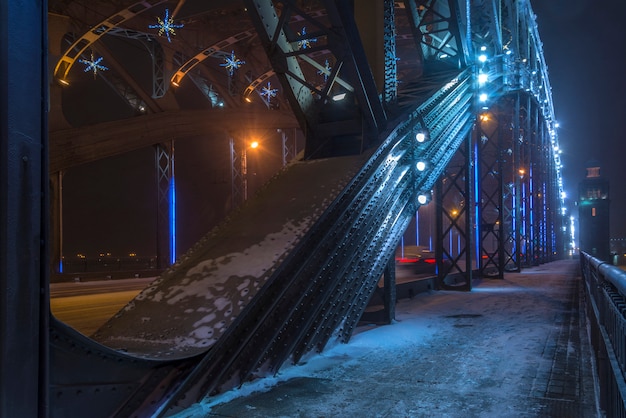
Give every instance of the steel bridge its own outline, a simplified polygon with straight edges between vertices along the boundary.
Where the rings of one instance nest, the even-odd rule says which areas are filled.
[[[26,386],[10,405],[25,416],[167,416],[211,395],[272,372],[314,350],[322,351],[330,339],[348,340],[383,276],[388,320],[393,319],[395,248],[415,213],[431,200],[435,207],[437,288],[470,291],[473,276],[503,277],[504,273],[561,258],[565,250],[559,151],[550,84],[535,18],[529,0],[282,1],[256,0],[204,2],[50,1],[50,10],[9,5],[3,21],[20,49],[49,51],[50,71],[40,56],[22,62],[14,52],[6,70],[14,78],[5,95],[23,110],[9,116],[31,140],[26,148],[10,143],[2,176],[3,198],[3,254],[11,254],[2,264],[11,298],[3,297],[3,319],[2,335],[3,357],[24,355],[26,366],[3,365],[3,383],[14,372]],[[78,164],[150,146],[155,147],[159,184],[159,228],[163,238],[168,236],[167,221],[174,161],[174,143],[210,130],[230,137],[233,155],[241,155],[241,136],[250,123],[259,129],[292,129],[305,138],[304,152],[172,265],[149,287],[89,339],[51,317],[47,300],[48,269],[58,259],[59,203],[63,171]],[[104,57],[111,70],[98,73],[129,108],[118,119],[76,127],[63,116],[63,94],[71,88],[78,61],[94,62],[94,55]],[[132,72],[116,42],[116,38],[145,49],[145,73]],[[182,27],[169,39],[147,29],[166,10]],[[184,96],[192,93],[204,101],[203,111],[190,108]],[[162,238],[161,259],[166,267],[171,240]],[[236,64],[238,51],[246,51],[246,72]],[[455,235],[458,252],[439,245]],[[269,97],[270,81],[283,90],[279,98]],[[241,193],[241,178],[233,175],[233,194]],[[17,237],[15,251],[9,251],[8,240]],[[31,78],[29,88],[22,89],[26,75]],[[22,325],[20,314],[33,320]],[[42,123],[33,127],[34,114]]]

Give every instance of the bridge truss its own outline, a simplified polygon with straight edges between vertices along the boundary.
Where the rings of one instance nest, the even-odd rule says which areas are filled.
[[[50,401],[49,415],[132,416],[166,416],[206,397],[242,383],[253,376],[277,371],[286,361],[296,362],[309,352],[323,349],[331,338],[349,339],[384,272],[389,286],[395,249],[413,214],[431,199],[436,206],[437,283],[440,288],[470,290],[473,274],[503,277],[504,271],[519,271],[523,266],[550,261],[563,254],[562,186],[555,119],[547,70],[530,1],[486,0],[381,1],[361,15],[341,1],[322,0],[305,9],[299,1],[244,0],[255,34],[243,38],[259,40],[270,67],[247,79],[252,84],[263,75],[275,74],[285,92],[286,100],[307,140],[303,162],[288,169],[274,181],[279,183],[298,170],[321,177],[324,172],[306,171],[318,164],[346,170],[346,178],[318,210],[306,214],[307,229],[266,268],[235,317],[223,320],[220,337],[191,353],[174,346],[168,358],[120,352],[103,344],[113,335],[128,331],[134,317],[121,313],[89,340],[50,317],[50,335],[41,341],[50,352],[40,361],[41,373],[30,380],[27,386]],[[189,273],[207,261],[201,257],[220,235],[219,229],[187,253],[142,295],[143,299],[190,278]],[[54,72],[64,81],[79,54],[113,29],[104,26],[89,30],[63,56]],[[218,49],[219,42],[209,41],[200,54],[180,54],[194,57],[173,74],[177,83],[200,68]],[[163,200],[173,173],[173,148],[162,148],[156,162],[162,166]],[[138,319],[159,314],[165,304],[150,309],[139,299],[134,302]],[[199,321],[185,310],[162,314],[190,326]],[[126,8],[113,27],[129,20],[136,4],[151,8],[162,2],[140,2]],[[364,33],[381,15],[384,19],[371,39]],[[10,407],[17,416],[29,408],[25,404]],[[220,95],[233,96],[232,79]],[[41,306],[39,299],[26,298],[20,303]],[[3,341],[15,337],[3,328]],[[244,204],[240,216],[252,216]]]

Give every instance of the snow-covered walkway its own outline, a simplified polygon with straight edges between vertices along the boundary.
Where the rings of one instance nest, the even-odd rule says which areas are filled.
[[[329,345],[322,354],[312,355],[303,364],[284,366],[277,376],[258,380],[189,408],[176,417],[499,417],[598,417],[584,312],[580,304],[581,279],[578,274],[578,261],[564,260],[526,269],[521,273],[508,273],[504,280],[486,279],[475,281],[473,291],[469,293],[442,291],[420,294],[412,299],[400,300],[397,305],[397,322],[389,326],[361,325],[348,344]]]

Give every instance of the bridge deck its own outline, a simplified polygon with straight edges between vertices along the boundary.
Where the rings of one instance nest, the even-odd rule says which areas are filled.
[[[348,345],[339,344],[312,358],[304,365],[283,367],[277,376],[279,383],[267,391],[239,397],[224,404],[225,399],[237,395],[232,392],[207,400],[214,404],[196,405],[198,416],[245,416],[249,417],[288,416],[314,417],[321,416],[479,416],[483,417],[524,416],[550,416],[587,417],[598,416],[596,409],[590,350],[587,338],[584,311],[580,305],[581,288],[577,261],[567,260],[554,262],[517,273],[507,273],[504,280],[486,279],[475,282],[475,289],[467,294],[445,291],[421,294],[410,300],[401,300],[397,307],[397,323],[376,328],[363,324]],[[240,390],[245,392],[267,385],[267,381],[247,384]]]

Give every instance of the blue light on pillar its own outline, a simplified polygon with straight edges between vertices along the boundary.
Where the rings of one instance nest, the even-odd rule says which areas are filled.
[[[420,245],[419,234],[419,218],[418,211],[416,211],[415,214],[415,221],[416,227],[415,231],[416,235],[416,246],[418,246]]]
[[[176,201],[175,182],[174,175],[172,175],[170,181],[170,208],[169,212],[170,216],[169,222],[170,238],[170,264],[174,264],[176,260]]]
[[[481,222],[479,208],[480,210],[480,191],[479,187],[480,183],[479,178],[479,174],[478,141],[475,141],[474,146],[474,162],[473,166],[474,170],[474,199],[475,221],[477,225]],[[475,227],[475,252],[476,262],[478,266],[480,262],[481,247],[480,232],[480,227]]]

